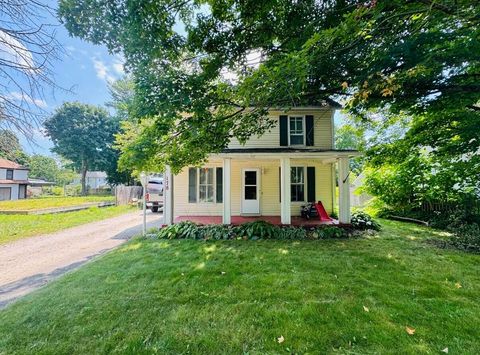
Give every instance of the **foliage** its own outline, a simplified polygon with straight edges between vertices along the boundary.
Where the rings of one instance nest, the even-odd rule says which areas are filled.
[[[29,157],[29,169],[30,167],[29,176],[31,178],[42,179],[47,181],[52,182],[56,181],[56,179],[59,173],[59,168],[54,158],[49,157],[41,155],[36,154]]]
[[[24,166],[28,165],[28,156],[23,150],[20,144],[18,137],[10,130],[2,129],[0,132],[0,158],[6,159],[17,163]]]
[[[375,240],[363,238],[353,239],[346,242],[297,242],[272,240],[249,243],[237,240],[202,243],[189,240],[155,240],[135,239],[47,285],[39,291],[20,299],[0,312],[0,352],[8,354],[40,353],[85,354],[100,353],[220,354],[224,353],[277,354],[338,353],[373,354],[392,353],[419,354],[443,354],[441,350],[448,347],[450,354],[478,354],[480,350],[476,325],[480,314],[479,256],[448,249],[440,250],[425,243],[428,238],[443,239],[435,230],[401,222],[382,221],[383,228]],[[415,335],[407,335],[406,325],[416,329]],[[283,344],[276,341],[281,335],[285,338]]]
[[[407,146],[432,146],[436,155],[449,157],[476,152],[480,145],[477,135],[480,120],[478,80],[479,70],[479,7],[471,1],[332,1],[191,1],[173,2],[169,0],[129,2],[119,0],[108,2],[100,0],[61,0],[59,14],[70,33],[97,44],[105,44],[112,52],[122,52],[135,82],[135,116],[152,121],[151,129],[138,133],[156,137],[158,142],[142,156],[146,164],[151,159],[170,164],[176,172],[183,166],[200,162],[211,152],[217,152],[225,148],[232,136],[241,141],[270,129],[271,123],[266,117],[266,107],[288,108],[292,106],[316,103],[338,97],[345,100],[347,109],[363,122],[374,123],[398,114],[408,117]],[[179,20],[183,22],[185,32],[176,31]],[[224,75],[227,71],[234,74],[234,81]],[[138,137],[137,149],[142,147],[143,138]]]
[[[364,130],[351,124],[347,122],[338,127],[335,127],[335,149],[347,150],[349,149],[362,151],[365,149],[366,141],[364,135]],[[363,172],[364,164],[364,157],[356,157],[350,160],[350,166],[351,170],[354,174],[358,175]]]
[[[468,251],[480,252],[480,225],[475,223],[471,224],[462,224],[451,231],[455,234],[451,239],[451,243],[457,248]]]
[[[59,108],[55,112],[44,124],[48,135],[53,142],[54,146],[53,151],[65,158],[71,160],[75,167],[81,172],[82,194],[86,194],[86,188],[85,175],[88,170],[96,170],[108,165],[112,158],[112,147],[114,139],[114,134],[118,129],[118,122],[111,118],[105,109],[93,106],[74,102],[72,103],[65,103]]]
[[[271,239],[280,240],[312,240],[321,239],[344,238],[355,235],[355,233],[339,227],[331,226],[323,226],[307,228],[291,226],[277,226],[265,221],[258,220],[258,221],[249,222],[239,225],[202,225],[194,223],[190,221],[185,221],[161,228],[156,232],[152,234],[152,237],[160,239],[183,239],[206,240],[228,240],[232,239],[255,240],[267,240]]]
[[[380,224],[374,220],[371,216],[364,212],[359,211],[353,213],[351,219],[351,225],[356,229],[365,230],[369,229],[379,231],[380,229]]]

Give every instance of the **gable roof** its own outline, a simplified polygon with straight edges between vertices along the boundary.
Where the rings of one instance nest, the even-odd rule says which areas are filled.
[[[0,168],[12,169],[23,170],[29,170],[28,168],[21,165],[15,162],[5,159],[0,158]]]

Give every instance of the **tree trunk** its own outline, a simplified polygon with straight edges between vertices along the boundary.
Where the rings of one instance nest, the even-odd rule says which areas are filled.
[[[87,194],[86,179],[86,175],[88,168],[88,166],[85,160],[82,161],[81,174],[81,194],[82,196],[86,196]]]

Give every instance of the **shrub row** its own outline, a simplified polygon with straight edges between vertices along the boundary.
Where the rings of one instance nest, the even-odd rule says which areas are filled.
[[[287,226],[277,226],[265,221],[257,221],[245,223],[237,226],[225,225],[202,225],[187,221],[171,225],[160,229],[150,236],[160,239],[183,239],[206,240],[223,240],[238,239],[251,240],[266,239],[289,240],[316,240],[321,239],[344,238],[360,235],[359,230],[377,230],[381,227],[367,215],[363,214],[355,217],[355,228],[351,228],[347,229],[336,226],[301,227]]]

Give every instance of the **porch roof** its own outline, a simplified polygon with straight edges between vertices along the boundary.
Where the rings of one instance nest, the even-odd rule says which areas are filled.
[[[352,157],[360,156],[362,154],[356,150],[319,149],[317,148],[304,148],[282,147],[278,148],[242,148],[224,149],[221,153],[213,154],[210,156],[222,158],[234,157],[243,158],[247,157],[251,158],[255,157],[262,158],[278,158],[282,157],[299,158],[331,158],[329,159]]]

